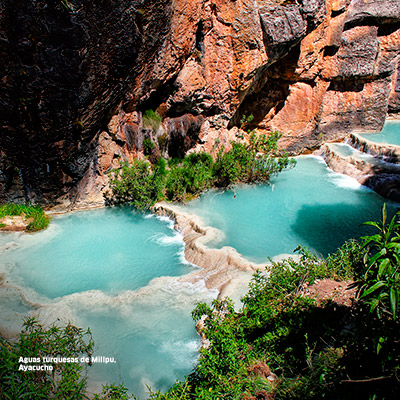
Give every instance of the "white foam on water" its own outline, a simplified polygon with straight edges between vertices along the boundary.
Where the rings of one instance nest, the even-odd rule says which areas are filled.
[[[309,154],[305,155],[301,155],[293,157],[290,157],[296,160],[299,159],[314,159],[318,162],[322,164],[326,165],[326,163],[323,157],[318,155],[312,154]]]
[[[355,190],[362,190],[364,186],[360,184],[356,179],[343,174],[338,173],[333,171],[329,169],[329,174],[328,176],[333,184],[334,184],[338,187],[343,188]]]
[[[166,216],[156,215],[154,215],[155,218],[165,223],[167,223],[168,227],[173,230],[174,228],[174,221],[170,218]]]
[[[176,231],[175,230],[175,235],[171,236],[164,234],[156,234],[151,237],[150,240],[162,246],[180,245],[184,245],[183,238],[182,234]]]
[[[22,235],[22,232],[0,232],[0,247],[9,242],[18,242],[19,237]]]
[[[172,354],[174,362],[178,366],[186,365],[188,367],[193,367],[196,362],[198,358],[198,352],[201,346],[201,342],[198,340],[185,341],[179,340],[171,340],[169,341],[164,341],[161,346],[161,351],[170,354]]]
[[[0,246],[0,254],[5,253],[9,251],[14,250],[20,246],[17,242],[13,241],[9,241],[11,242],[6,242],[6,243]]]
[[[16,337],[19,333],[22,327],[24,319],[31,314],[34,309],[19,293],[18,289],[11,287],[4,286],[0,288],[0,330],[3,336],[10,338],[11,337]]]
[[[179,260],[181,264],[191,266],[191,267],[200,269],[201,267],[187,260],[185,256],[185,247],[183,247],[177,254],[179,258]]]
[[[90,290],[70,294],[52,299],[38,294],[34,289],[25,287],[25,283],[19,275],[18,266],[11,255],[13,246],[9,246],[10,257],[0,264],[0,272],[4,274],[5,285],[12,285],[22,299],[15,304],[0,304],[9,313],[2,313],[3,323],[8,326],[10,321],[16,322],[14,335],[18,332],[21,326],[23,316],[36,316],[45,327],[54,324],[62,326],[69,322],[83,328],[93,325],[93,331],[101,336],[115,329],[115,337],[98,340],[99,349],[108,348],[115,353],[108,355],[121,357],[121,364],[115,366],[116,370],[125,364],[125,370],[115,373],[125,377],[132,372],[126,366],[127,361],[125,352],[136,345],[140,349],[142,338],[149,337],[150,345],[146,342],[145,346],[165,354],[160,360],[160,366],[151,365],[152,361],[140,372],[136,365],[132,379],[141,384],[143,393],[147,392],[144,382],[157,390],[156,385],[164,386],[182,378],[185,371],[189,372],[197,357],[199,344],[190,314],[196,303],[205,301],[209,302],[217,297],[219,293],[217,289],[209,290],[204,279],[200,279],[193,275],[194,282],[185,281],[184,277],[163,276],[152,279],[147,285],[136,290],[123,290],[111,293],[100,290]],[[157,234],[150,238],[161,246],[179,245],[177,255],[183,264],[193,265],[185,260],[183,236],[174,229],[174,223],[170,218],[155,216],[143,217],[148,218],[156,218],[167,224],[172,234]],[[40,246],[42,242],[51,240],[66,229],[61,224],[53,223],[48,231],[30,236],[19,237],[15,242],[20,245],[16,250],[23,250],[27,247]],[[107,377],[111,368],[106,367],[102,372],[96,372],[90,386],[96,386]],[[154,378],[153,369],[162,369],[167,360],[172,360],[174,368],[163,373],[157,371],[159,378]],[[17,299],[17,294],[11,296]],[[157,354],[152,356],[156,360]],[[96,343],[96,333],[94,339]]]
[[[38,246],[51,240],[60,235],[62,231],[59,225],[55,221],[49,225],[49,227],[43,231],[38,232],[34,233],[22,233],[18,236],[14,236],[14,240],[18,246],[13,246],[12,251],[17,251],[21,249],[25,251],[32,247]]]
[[[123,319],[128,319],[137,311],[138,307],[158,307],[162,304],[172,309],[190,312],[197,302],[210,301],[218,296],[218,289],[208,290],[203,279],[194,283],[179,281],[179,277],[158,277],[150,281],[148,285],[135,291],[126,290],[116,295],[107,294],[99,290],[93,290],[71,294],[51,300],[38,295],[33,289],[23,287],[24,298],[26,298],[30,307],[36,306],[36,309],[32,311],[32,315],[36,316],[42,323],[48,326],[54,323],[61,324],[70,322],[75,324],[79,324],[79,313],[95,311],[99,312],[112,310]],[[153,321],[148,319],[149,329]]]

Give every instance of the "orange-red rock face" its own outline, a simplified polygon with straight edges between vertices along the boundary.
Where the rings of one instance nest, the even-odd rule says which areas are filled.
[[[178,115],[188,113],[201,114],[207,116],[200,135],[204,143],[197,148],[209,148],[216,137],[235,137],[228,130],[234,126],[241,126],[242,115],[254,115],[254,121],[246,127],[264,131],[278,130],[284,133],[281,145],[295,152],[318,146],[325,140],[341,137],[351,131],[365,131],[378,130],[382,127],[388,108],[395,113],[399,108],[399,75],[397,71],[400,58],[400,5],[396,0],[364,1],[334,0],[322,1],[314,0],[285,3],[272,1],[221,1],[206,1],[196,8],[197,16],[180,20],[193,33],[192,23],[197,24],[195,39],[191,41],[192,49],[175,78],[170,95],[162,98],[162,110],[165,115]],[[171,40],[180,35],[181,31],[173,31]],[[154,107],[160,106],[156,101]]]
[[[151,140],[156,148],[154,155],[180,155],[189,150],[211,149],[216,138],[227,144],[238,134],[238,128],[282,131],[281,146],[295,152],[317,147],[325,140],[338,138],[353,130],[380,130],[388,111],[400,112],[400,2],[396,0],[297,0],[285,2],[273,0],[122,0],[97,2],[95,9],[90,1],[70,0],[71,10],[47,6],[45,1],[16,0],[19,6],[3,3],[0,15],[2,30],[0,49],[3,60],[3,89],[0,104],[3,117],[0,151],[19,171],[18,178],[26,193],[46,201],[52,201],[62,195],[69,197],[78,185],[80,193],[88,185],[98,190],[106,186],[105,174],[119,159],[143,156],[143,139]],[[146,127],[141,114],[148,109],[156,110],[163,120],[156,128]],[[0,185],[10,187],[9,181],[0,174]],[[252,122],[243,122],[243,116],[254,115]]]

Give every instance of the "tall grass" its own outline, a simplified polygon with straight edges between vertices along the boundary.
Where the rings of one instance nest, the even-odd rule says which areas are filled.
[[[0,206],[0,218],[8,216],[22,216],[24,215],[26,219],[33,218],[33,221],[28,224],[26,230],[29,232],[34,232],[42,230],[47,228],[50,221],[50,217],[46,216],[43,210],[40,206],[32,206],[21,204],[17,204],[7,203]]]

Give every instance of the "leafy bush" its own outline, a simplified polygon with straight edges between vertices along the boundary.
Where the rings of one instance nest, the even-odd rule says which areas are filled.
[[[276,132],[272,132],[268,135],[263,134],[258,136],[253,132],[249,135],[249,144],[238,142],[231,142],[232,148],[226,152],[223,146],[219,149],[213,171],[216,186],[225,187],[240,182],[250,183],[267,181],[271,176],[280,172],[285,168],[289,168],[295,165],[295,161],[289,158],[286,153],[278,154],[278,147],[277,143],[282,134]]]
[[[210,188],[212,185],[212,167],[213,161],[211,156],[206,153],[194,153],[189,155],[180,163],[175,160],[171,164],[169,172],[166,180],[165,195],[168,200],[175,201],[184,201],[189,199],[198,195],[203,191]]]
[[[18,341],[12,342],[0,337],[0,382],[0,399],[24,399],[28,400],[47,399],[57,399],[61,400],[70,399],[80,400],[89,398],[86,388],[87,379],[86,372],[88,364],[79,361],[82,356],[90,358],[93,354],[94,344],[90,330],[85,331],[70,324],[63,328],[52,326],[46,329],[33,318],[25,320]],[[122,386],[112,384],[104,385],[101,395],[94,394],[94,400],[127,400],[132,397],[127,394],[127,389]],[[51,366],[52,370],[19,371],[19,365]],[[79,362],[43,362],[43,357],[78,359]],[[36,362],[20,362],[20,357],[41,360]]]
[[[380,235],[347,242],[333,254],[324,259],[320,259],[302,247],[296,248],[300,255],[299,260],[289,259],[270,264],[265,273],[257,272],[251,281],[248,293],[242,298],[243,308],[236,313],[230,299],[216,300],[209,306],[204,303],[199,304],[192,313],[194,319],[203,321],[202,335],[208,340],[209,346],[201,348],[201,357],[193,373],[183,382],[177,383],[167,394],[153,393],[151,399],[217,399],[251,399],[255,398],[274,399],[315,399],[396,398],[400,387],[398,376],[400,369],[400,322],[393,317],[393,310],[382,314],[393,318],[379,319],[364,311],[363,300],[350,307],[340,306],[330,301],[317,304],[313,298],[303,295],[308,287],[320,279],[347,279],[357,276],[364,261],[371,266],[374,262],[367,261],[381,252],[381,247],[367,248],[366,241],[371,245],[379,242],[395,252],[399,246],[390,246],[397,242],[396,223],[391,222],[388,226],[383,223],[378,224]],[[262,374],[257,376],[255,365],[264,366],[264,371],[270,369],[277,375],[271,382]]]
[[[213,399],[218,398],[235,399],[270,394],[271,398],[320,398],[342,378],[340,362],[343,356],[343,348],[326,344],[333,329],[337,329],[343,316],[341,312],[336,312],[333,306],[329,306],[322,312],[313,299],[301,295],[301,288],[322,278],[346,276],[348,272],[330,271],[327,262],[316,257],[305,249],[299,247],[300,259],[296,261],[291,259],[272,264],[265,273],[257,272],[251,281],[249,291],[243,299],[243,309],[239,312],[234,311],[232,303],[229,299],[213,301],[211,307],[203,303],[199,304],[191,314],[196,321],[205,316],[203,333],[209,342],[209,348],[201,348],[201,356],[194,373],[186,380],[193,399]],[[272,383],[264,377],[251,372],[257,363],[269,367],[282,376]],[[341,256],[337,253],[336,260]],[[329,330],[323,330],[330,325]]]
[[[270,176],[294,165],[294,160],[288,158],[287,154],[281,154],[278,158],[277,142],[281,135],[275,132],[267,135],[256,136],[253,132],[250,136],[249,144],[232,142],[232,149],[225,153],[223,146],[219,149],[215,163],[210,154],[204,152],[190,154],[183,159],[171,159],[168,163],[168,168],[165,168],[165,162],[162,158],[157,161],[164,163],[162,174],[157,173],[157,164],[153,167],[144,161],[136,161],[130,166],[126,163],[121,163],[121,168],[114,170],[110,184],[113,194],[111,203],[118,204],[127,202],[140,209],[149,209],[158,200],[162,198],[172,201],[187,201],[197,196],[204,191],[212,187],[226,187],[239,182],[265,182]],[[145,153],[150,154],[154,145],[148,138],[145,149]]]
[[[165,172],[165,164],[164,171],[161,165],[153,170],[150,164],[146,161],[136,159],[131,166],[128,162],[122,162],[120,168],[112,171],[110,178],[110,184],[112,191],[112,204],[122,204],[127,203],[142,211],[150,209],[154,204],[162,196],[163,180],[163,172]]]
[[[8,203],[0,206],[0,218],[7,216],[20,216],[24,215],[27,220],[31,218],[34,220],[28,224],[27,229],[28,232],[34,232],[48,228],[51,218],[46,215],[43,210],[40,206],[33,206],[17,204]]]
[[[90,331],[85,332],[71,325],[67,325],[63,330],[55,326],[45,329],[34,319],[29,319],[24,323],[24,327],[17,342],[11,343],[0,337],[0,350],[1,354],[0,377],[2,384],[0,391],[0,397],[6,399],[36,399],[40,398],[51,399],[83,398],[85,394],[86,376],[81,375],[84,368],[81,363],[38,363],[39,365],[48,364],[53,365],[53,371],[29,371],[23,372],[19,371],[19,364],[26,365],[19,362],[20,357],[27,358],[59,357],[78,358],[82,356],[92,357],[93,343]]]
[[[389,224],[386,223],[387,218],[386,205],[384,205],[382,211],[382,218],[380,222],[369,221],[363,224],[372,226],[378,230],[376,234],[364,237],[364,242],[363,246],[366,250],[360,278],[357,283],[361,298],[369,304],[371,312],[376,311],[379,318],[384,317],[383,314],[390,315],[395,319],[397,318],[400,304],[400,211],[394,215]]]
[[[152,153],[155,147],[155,145],[150,139],[146,138],[143,141],[143,150],[145,155],[148,156]]]

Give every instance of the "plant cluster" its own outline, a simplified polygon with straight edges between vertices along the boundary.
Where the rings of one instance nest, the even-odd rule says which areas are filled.
[[[109,201],[115,204],[121,204],[128,203],[142,211],[150,209],[159,198],[161,198],[164,185],[165,163],[160,160],[157,166],[153,168],[150,163],[144,160],[135,159],[132,165],[127,162],[120,163],[120,168],[113,171],[110,177],[110,185],[112,189],[113,196]]]
[[[32,219],[32,222],[29,223],[26,228],[28,232],[33,232],[45,229],[47,228],[50,222],[50,218],[44,213],[43,209],[39,206],[32,206],[20,204],[7,203],[0,206],[0,218],[8,216],[23,216],[27,219]]]
[[[386,223],[387,219],[386,205],[383,206],[382,213],[382,217],[380,222],[369,221],[364,224],[374,227],[378,231],[376,234],[364,237],[363,248],[366,248],[366,252],[359,279],[357,283],[360,296],[370,305],[370,312],[376,311],[378,317],[382,318],[384,314],[391,316],[395,320],[398,318],[400,303],[400,213],[394,215],[389,224]]]
[[[182,159],[171,159],[167,162],[161,157],[154,166],[144,160],[137,160],[131,165],[125,162],[121,163],[120,168],[112,171],[110,182],[112,193],[110,201],[115,204],[129,203],[141,210],[149,209],[155,202],[161,199],[166,199],[170,201],[185,201],[197,196],[203,191],[213,187],[225,188],[240,182],[248,183],[265,182],[273,175],[293,166],[295,161],[289,158],[286,153],[279,153],[277,143],[281,135],[275,131],[270,134],[257,136],[254,132],[249,135],[249,143],[239,142],[231,142],[231,148],[226,152],[223,145],[217,150],[215,162],[210,154],[204,152],[191,154]]]
[[[86,389],[87,379],[87,364],[79,362],[49,362],[45,360],[66,358],[77,361],[83,356],[89,358],[93,355],[94,345],[90,330],[85,331],[70,324],[63,328],[52,326],[46,329],[33,318],[26,320],[17,341],[12,342],[0,337],[0,399],[24,399],[28,400],[47,399],[90,399]],[[94,400],[124,400],[130,398],[127,394],[127,389],[121,386],[111,384],[103,386],[103,392],[94,396]],[[45,370],[19,371],[20,365],[43,365],[52,366],[52,370]]]
[[[83,355],[91,356],[93,348],[90,332],[84,332],[75,326],[69,325],[62,329],[55,326],[45,329],[34,319],[27,319],[17,342],[11,343],[0,337],[0,350],[1,354],[0,375],[1,382],[0,397],[4,399],[26,399],[51,398],[58,399],[75,398],[84,393],[86,382],[86,377],[82,375],[83,366],[79,363],[58,364],[53,362],[53,371],[29,371],[23,372],[19,371],[20,357],[35,360],[42,359],[46,357],[79,357]]]

